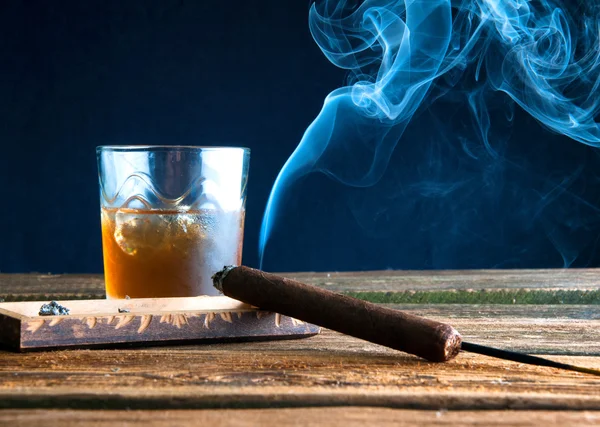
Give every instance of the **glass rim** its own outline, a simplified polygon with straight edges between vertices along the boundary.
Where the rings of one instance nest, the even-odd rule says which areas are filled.
[[[199,152],[204,151],[225,151],[229,150],[236,151],[243,151],[248,153],[251,151],[249,147],[235,146],[203,146],[181,145],[103,145],[95,147],[98,153],[105,151],[114,152],[141,152],[164,151],[188,151],[192,152],[197,151]]]

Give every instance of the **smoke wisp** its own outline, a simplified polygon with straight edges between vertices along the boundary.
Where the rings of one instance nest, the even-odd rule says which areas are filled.
[[[387,194],[414,192],[421,198],[434,199],[460,195],[472,180],[490,180],[497,195],[497,185],[503,178],[504,145],[498,142],[508,140],[510,131],[494,132],[495,128],[509,129],[517,106],[550,131],[594,147],[600,146],[600,131],[596,118],[599,111],[600,5],[575,2],[511,0],[473,0],[467,1],[431,0],[368,0],[361,2],[341,0],[327,0],[314,2],[309,9],[309,27],[314,40],[332,64],[349,72],[347,84],[331,92],[325,100],[321,112],[307,129],[301,141],[280,172],[270,194],[260,232],[259,253],[262,264],[266,246],[278,217],[283,193],[300,178],[310,173],[320,172],[343,184],[360,190],[380,185],[395,151],[405,144],[432,144],[417,135],[408,140],[405,134],[414,117],[430,114],[428,122],[432,127],[445,127],[443,119],[432,114],[441,103],[453,103],[470,112],[472,123],[469,130],[453,129],[452,135],[466,157],[483,165],[475,170],[463,170],[459,178],[446,179],[442,176],[417,179],[400,174],[394,182],[405,183],[402,189],[387,189]],[[539,198],[539,203],[527,209],[527,216],[533,221],[537,212],[548,207],[569,185],[568,179],[576,179],[578,171],[574,170],[571,177],[562,179]],[[556,241],[566,267],[578,255],[561,242]],[[461,203],[454,222],[460,224],[459,216],[476,207]],[[368,222],[372,212],[362,215],[359,208],[354,210],[358,222]],[[444,152],[440,161],[452,162],[451,152]],[[366,196],[362,203],[372,206],[380,204]],[[489,101],[503,94],[505,99],[500,103]],[[588,203],[587,208],[598,211]]]

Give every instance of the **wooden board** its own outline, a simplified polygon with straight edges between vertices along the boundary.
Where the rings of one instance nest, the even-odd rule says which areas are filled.
[[[335,291],[350,294],[369,301],[384,303],[474,303],[515,304],[600,304],[600,269],[548,269],[544,270],[482,270],[460,271],[396,271],[317,273],[280,273],[287,277]],[[104,283],[102,275],[0,274],[0,297],[7,301],[62,299],[83,299],[104,298]]]
[[[17,301],[31,301],[60,300],[87,299],[102,299],[106,297],[104,279],[102,275],[46,274],[0,274],[0,298],[6,302]]]
[[[284,316],[255,309],[250,306],[226,297],[196,297],[192,298],[169,298],[114,300],[85,300],[59,301],[60,304],[70,309],[70,315],[54,316],[39,316],[40,302],[28,302],[0,303],[0,343],[19,350],[92,345],[96,346],[129,343],[154,343],[233,339],[258,339],[297,338],[313,335],[319,332],[318,327]]]
[[[434,304],[428,305],[408,304],[400,305],[390,304],[385,306],[406,311],[450,324],[456,328],[466,341],[499,348],[533,354],[577,355],[600,356],[600,305],[486,305],[464,304]]]
[[[16,353],[0,352],[0,408],[77,408],[81,409],[256,408],[324,406],[371,406],[410,409],[479,409],[559,409],[600,410],[600,377],[548,368],[527,366],[475,355],[463,354],[450,362],[441,364],[429,363],[418,358],[329,331],[301,340],[133,349],[76,350],[35,353]],[[553,356],[556,360],[597,368],[598,358],[587,357]]]
[[[97,411],[91,410],[0,410],[0,425],[19,427],[28,427],[47,424],[49,419],[54,424],[63,427],[90,425],[97,427],[112,427],[121,425],[147,427],[162,426],[195,427],[204,425],[217,426],[234,426],[238,427],[274,425],[279,427],[328,425],[345,427],[386,426],[417,426],[421,427],[458,425],[465,426],[531,426],[562,427],[571,425],[588,426],[600,424],[600,412],[590,411],[567,412],[561,411],[488,411],[410,410],[364,407],[333,407],[328,409],[318,408],[301,408],[234,410],[166,410],[162,411],[130,410]]]
[[[53,417],[64,425],[89,414],[97,425],[123,417],[129,424],[161,422],[184,426],[192,418],[197,425],[203,421],[235,425],[270,424],[285,425],[316,424],[325,416],[327,421],[341,425],[366,425],[365,418],[379,425],[430,425],[567,425],[598,421],[596,412],[574,412],[600,409],[600,379],[583,374],[517,364],[465,353],[447,364],[436,364],[329,331],[304,340],[130,348],[14,353],[0,350],[0,408],[42,408],[34,412],[18,409],[0,412],[0,423],[17,421],[27,425]],[[451,296],[466,293],[517,295],[515,303],[506,298],[503,305],[459,304],[389,305],[453,324],[469,341],[539,354],[552,353],[548,358],[600,369],[600,306],[582,297],[573,304],[535,305],[531,299],[519,300],[520,292],[534,292],[554,298],[563,295],[582,295],[599,290],[598,270],[497,271],[338,273],[293,273],[285,275],[344,293],[357,292],[370,298],[371,290],[380,296],[439,292]],[[0,297],[42,299],[39,295],[103,295],[102,276],[0,275]],[[168,408],[205,408],[199,412],[173,411]],[[94,408],[107,408],[111,411],[90,411]],[[243,411],[233,408],[264,408]],[[43,408],[63,408],[50,411]]]

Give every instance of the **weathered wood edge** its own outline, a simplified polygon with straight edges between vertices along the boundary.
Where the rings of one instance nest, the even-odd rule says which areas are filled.
[[[0,333],[0,342],[11,348],[22,351],[92,346],[109,346],[121,344],[144,344],[148,345],[173,342],[194,342],[226,340],[265,339],[292,339],[313,336],[321,332],[319,327],[274,313],[259,311],[230,312],[221,310],[216,312],[161,314],[152,315],[144,314],[127,314],[104,316],[50,316],[46,319],[38,317],[21,320],[5,316],[0,318],[1,331],[7,330],[6,335]]]
[[[12,349],[23,351],[42,349],[94,346],[111,346],[121,344],[139,344],[148,345],[173,342],[195,342],[228,340],[277,339],[292,339],[312,336],[321,332],[319,327],[275,313],[263,311],[224,297],[200,298],[132,299],[127,301],[102,299],[97,301],[60,301],[74,311],[69,316],[32,316],[38,311],[39,302],[0,303],[0,343]],[[122,305],[128,306],[131,311],[120,312],[116,309]]]
[[[196,396],[184,393],[174,395],[138,396],[122,393],[89,393],[57,394],[29,392],[16,394],[0,390],[0,409],[25,409],[29,408],[44,409],[157,409],[246,409],[361,406],[403,409],[436,410],[443,409],[452,410],[600,410],[600,396],[585,397],[555,394],[527,393],[509,393],[497,394],[453,392],[405,392],[397,393],[375,392],[364,392],[348,390],[299,393],[295,394],[274,392],[262,388],[258,390],[233,391],[228,389],[226,393],[205,393]]]
[[[9,314],[4,311],[5,310],[0,310],[0,343],[4,343],[8,346],[13,349],[18,349],[20,346],[20,338],[22,326],[21,319],[17,317],[13,317]]]
[[[25,316],[19,313],[15,312],[11,310],[8,310],[2,307],[1,308],[2,303],[0,303],[0,315],[3,315],[12,318],[22,320],[27,319],[27,316]]]
[[[115,410],[109,411],[95,410],[39,410],[7,409],[0,411],[0,423],[18,427],[45,424],[50,419],[56,424],[65,427],[82,425],[92,421],[95,427],[122,425],[148,427],[162,425],[170,425],[181,427],[204,425],[255,425],[259,426],[270,425],[284,426],[300,424],[310,426],[323,424],[346,427],[375,425],[380,426],[440,426],[457,425],[480,426],[500,423],[505,426],[543,426],[547,427],[573,425],[595,425],[600,422],[600,413],[589,411],[516,410],[500,411],[481,411],[473,410],[449,411],[444,408],[433,410],[419,410],[365,407],[331,407],[326,410],[318,408],[296,408],[264,409],[172,410],[157,411],[149,410]]]

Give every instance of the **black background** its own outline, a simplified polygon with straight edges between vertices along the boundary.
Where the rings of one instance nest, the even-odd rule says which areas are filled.
[[[54,2],[5,1],[0,4],[0,225],[0,272],[102,272],[95,146],[110,144],[242,145],[252,148],[251,172],[247,208],[244,264],[258,266],[258,230],[268,195],[278,172],[320,110],[326,94],[343,84],[345,73],[329,64],[312,40],[307,25],[308,3],[303,1],[220,2],[214,1],[66,1]],[[370,189],[350,189],[317,173],[288,188],[266,252],[265,270],[346,270],[400,268],[452,268],[597,266],[600,256],[595,248],[600,231],[598,159],[597,150],[551,133],[517,109],[509,128],[501,111],[492,117],[499,129],[494,148],[499,155],[491,156],[477,139],[470,113],[457,101],[442,101],[419,113],[400,142],[382,182]],[[499,96],[494,102],[505,105],[507,98]]]

